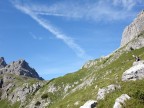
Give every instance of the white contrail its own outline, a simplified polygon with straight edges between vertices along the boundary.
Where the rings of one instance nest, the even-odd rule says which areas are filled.
[[[32,18],[40,24],[38,25],[40,25],[50,32],[57,38],[61,40],[65,43],[71,48],[72,48],[77,55],[78,56],[82,58],[84,58],[88,57],[83,49],[77,44],[76,44],[72,38],[67,36],[63,33],[59,31],[56,27],[52,26],[48,21],[38,16],[38,15],[31,11],[29,7],[22,5],[18,3],[13,2],[14,6],[18,9],[27,14]]]

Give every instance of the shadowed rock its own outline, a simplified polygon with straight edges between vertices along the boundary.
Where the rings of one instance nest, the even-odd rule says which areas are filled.
[[[0,79],[0,88],[2,88],[3,84],[3,79]]]
[[[7,65],[4,59],[4,57],[0,57],[0,69],[5,67]]]
[[[88,101],[82,106],[79,108],[96,108],[97,103],[98,102],[94,100],[90,100]]]

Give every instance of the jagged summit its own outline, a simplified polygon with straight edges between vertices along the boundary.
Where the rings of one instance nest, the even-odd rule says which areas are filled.
[[[36,69],[31,68],[27,62],[25,60],[21,59],[17,61],[13,61],[13,62],[7,65],[5,61],[4,62],[4,57],[1,57],[0,60],[0,65],[1,69],[0,72],[1,74],[8,73],[19,75],[23,75],[29,77],[36,78],[42,80],[44,79],[40,77],[39,77],[38,73],[34,70]]]
[[[144,19],[144,10],[142,10],[137,16],[131,24],[124,29],[121,42],[121,47],[125,46],[126,44],[136,37],[142,32],[144,31],[144,23],[143,25]]]

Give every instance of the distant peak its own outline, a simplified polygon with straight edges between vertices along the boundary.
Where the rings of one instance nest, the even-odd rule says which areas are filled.
[[[0,69],[1,69],[3,70],[0,70],[1,73],[9,73],[13,74],[26,76],[29,77],[36,78],[42,80],[44,79],[41,77],[39,77],[39,75],[35,70],[35,69],[30,67],[28,63],[23,59],[17,60],[19,61],[14,61],[11,63],[7,65],[4,59],[4,57],[0,57]],[[2,69],[3,67],[4,69]]]

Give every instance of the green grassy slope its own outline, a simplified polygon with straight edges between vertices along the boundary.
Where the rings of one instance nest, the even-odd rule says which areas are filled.
[[[28,96],[28,99],[25,105],[29,104],[30,100],[39,98],[46,101],[49,99],[51,100],[51,104],[46,107],[49,108],[78,108],[86,102],[86,101],[91,100],[96,100],[97,93],[99,88],[105,87],[111,84],[117,84],[121,85],[121,89],[107,95],[106,96],[105,100],[102,100],[98,102],[98,104],[97,108],[110,108],[114,105],[115,99],[121,95],[122,94],[128,94],[131,98],[131,100],[127,101],[126,108],[143,108],[144,106],[144,80],[132,81],[126,82],[122,82],[121,79],[123,72],[132,66],[132,63],[135,61],[132,55],[136,55],[140,57],[140,58],[144,60],[144,48],[143,48],[135,50],[123,52],[118,58],[114,60],[110,63],[108,63],[113,57],[115,55],[111,55],[110,57],[100,60],[96,66],[93,66],[87,69],[83,68],[78,71],[74,73],[70,73],[62,77],[57,78],[53,79],[45,84],[46,85],[39,90],[38,89],[38,93],[32,94]],[[12,76],[15,77],[14,83],[18,85],[11,89],[10,92],[11,92],[17,87],[22,85],[23,83],[27,83],[27,81],[30,85],[38,81],[35,79],[31,79],[24,77]],[[1,100],[0,103],[0,108],[18,108],[20,104],[19,102],[12,105],[6,100]],[[54,88],[55,86],[55,90],[52,92],[47,91],[53,86]],[[102,67],[100,68],[96,67],[98,66]],[[77,103],[77,105],[74,104]]]
[[[141,49],[129,51],[130,52],[124,52],[119,58],[103,68],[94,71],[92,66],[91,69],[82,69],[79,71],[75,73],[66,75],[66,76],[55,79],[53,83],[55,83],[57,87],[58,86],[59,86],[66,83],[69,84],[74,84],[72,83],[80,80],[80,79],[85,77],[87,76],[91,78],[94,78],[92,83],[91,84],[91,85],[84,87],[81,89],[69,94],[63,100],[63,95],[61,95],[58,97],[60,98],[47,108],[78,108],[82,105],[87,101],[92,99],[96,100],[96,96],[98,91],[98,88],[101,88],[107,86],[111,84],[117,84],[121,85],[121,89],[117,91],[107,95],[104,101],[99,101],[97,108],[112,108],[116,98],[120,96],[121,94],[125,93],[131,96],[132,98],[129,102],[128,100],[127,107],[130,108],[135,108],[132,106],[137,106],[137,108],[141,108],[144,107],[143,99],[139,99],[139,96],[135,96],[138,95],[142,95],[143,97],[144,91],[144,80],[137,81],[123,82],[121,80],[122,75],[124,71],[131,67],[133,62],[134,62],[134,58],[132,56],[133,54],[139,56],[140,56],[141,59],[144,59],[144,48],[141,48]],[[76,105],[75,105],[73,104],[77,102],[80,104]],[[101,62],[105,63],[106,62],[105,59]],[[63,94],[63,89],[60,93],[59,91],[60,95],[61,93]],[[136,93],[139,91],[137,90],[140,90],[140,94]],[[70,88],[69,92],[73,89],[71,88]]]

